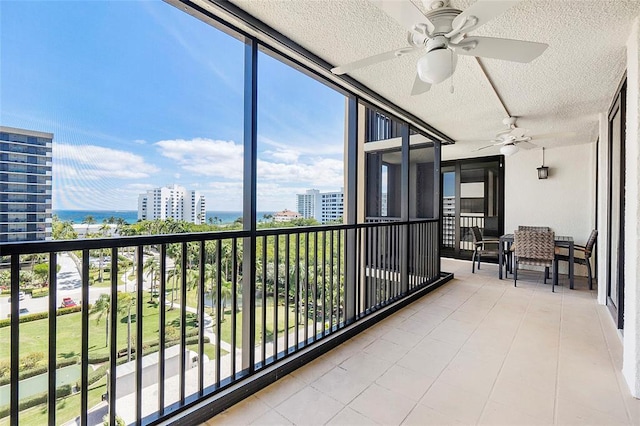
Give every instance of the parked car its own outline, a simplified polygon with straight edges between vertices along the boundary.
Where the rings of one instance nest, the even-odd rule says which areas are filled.
[[[61,304],[61,308],[66,308],[73,307],[77,306],[77,305],[74,300],[68,297],[64,297],[62,302]]]
[[[19,315],[25,315],[29,314],[29,310],[26,308],[20,308],[19,311]]]
[[[18,296],[20,301],[24,300],[26,297],[26,293],[23,291],[19,291]],[[10,299],[9,297],[8,302],[11,303],[11,298]]]

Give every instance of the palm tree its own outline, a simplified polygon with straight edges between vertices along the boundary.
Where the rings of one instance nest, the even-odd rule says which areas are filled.
[[[160,269],[158,259],[154,256],[150,256],[145,262],[143,266],[143,270],[147,272],[151,282],[151,292],[150,301],[153,301],[153,295],[154,285],[159,277]]]
[[[109,316],[111,307],[110,304],[110,295],[106,294],[101,294],[92,307],[89,314],[93,314],[97,315],[96,320],[96,324],[99,324],[100,320],[104,315],[106,318],[105,325],[106,327],[105,340],[105,347],[109,346],[108,345],[109,337]]]
[[[93,215],[88,215],[86,216],[85,216],[82,222],[82,223],[87,225],[86,231],[86,235],[90,234],[89,233],[89,226],[96,223],[95,217],[94,219]]]
[[[104,253],[102,248],[100,249],[99,250],[99,278],[98,278],[100,282],[103,282],[104,259]],[[105,237],[110,233],[111,229],[105,218],[99,230],[101,235],[101,236]]]
[[[133,308],[136,304],[136,298],[130,293],[118,293],[118,312],[127,314],[127,361],[131,361],[131,345],[132,347],[131,338],[131,312]],[[138,356],[140,355],[141,348],[137,348]],[[136,321],[141,321],[141,318],[136,318]]]

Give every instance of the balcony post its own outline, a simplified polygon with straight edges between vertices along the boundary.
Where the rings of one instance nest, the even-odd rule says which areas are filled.
[[[356,96],[351,96],[347,99],[346,142],[345,155],[346,173],[345,210],[346,216],[343,221],[347,224],[355,224],[357,221],[357,202],[358,198],[357,189],[357,165],[358,157],[357,153],[358,145],[357,135],[358,125],[358,102]],[[358,283],[357,277],[359,273],[356,268],[359,249],[357,245],[356,229],[350,229],[346,231],[345,272],[345,322],[348,323],[354,321],[356,317],[356,306],[360,306],[360,301],[355,300],[356,296],[356,287]]]
[[[400,273],[400,286],[401,294],[407,294],[409,289],[409,265],[410,259],[409,252],[409,199],[410,195],[409,186],[410,156],[410,147],[409,142],[410,134],[408,125],[404,123],[401,129],[402,144],[401,151],[402,162],[401,183],[401,220],[404,224],[401,229],[401,235],[400,260],[401,264]]]
[[[244,149],[243,186],[243,229],[250,232],[250,236],[243,239],[242,311],[243,315],[242,328],[242,370],[254,371],[255,363],[255,320],[256,240],[256,214],[257,203],[256,199],[257,189],[256,175],[257,169],[257,61],[258,45],[256,39],[248,39],[245,44],[244,67]]]

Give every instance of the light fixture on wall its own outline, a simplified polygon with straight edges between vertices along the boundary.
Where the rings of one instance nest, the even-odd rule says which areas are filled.
[[[519,149],[516,145],[512,144],[505,144],[507,145],[503,145],[500,149],[500,153],[506,156],[510,156],[518,152],[520,150]]]
[[[538,168],[537,169],[538,175],[538,179],[547,179],[549,174],[549,168],[545,166],[544,165],[544,147],[542,147],[542,166]]]

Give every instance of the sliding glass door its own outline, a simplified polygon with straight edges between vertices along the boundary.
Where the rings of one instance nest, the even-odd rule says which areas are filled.
[[[442,191],[442,252],[444,256],[466,259],[470,259],[473,249],[473,240],[470,227],[478,226],[484,235],[497,237],[503,233],[504,225],[504,161],[502,156],[489,157],[442,162]]]

